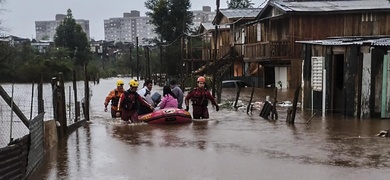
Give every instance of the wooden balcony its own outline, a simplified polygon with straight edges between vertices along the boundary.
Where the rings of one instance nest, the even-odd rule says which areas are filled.
[[[270,60],[287,58],[290,56],[289,51],[290,46],[288,41],[269,41],[267,42],[261,42],[250,44],[244,44],[244,60],[249,61],[255,61],[260,60],[271,59]]]
[[[225,45],[218,47],[217,52],[217,60],[222,58],[226,56],[230,51],[230,45]],[[214,49],[203,49],[202,54],[202,59],[206,61],[212,61],[214,59],[214,55],[215,53]]]

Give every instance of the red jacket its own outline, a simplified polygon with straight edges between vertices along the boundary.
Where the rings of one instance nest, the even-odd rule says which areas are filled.
[[[133,92],[128,90],[129,91],[126,91],[121,95],[118,106],[118,111],[121,107],[122,108],[129,110],[137,110],[139,109],[138,102],[147,107],[153,107],[145,101],[137,92]]]
[[[192,101],[192,105],[199,106],[207,106],[208,104],[208,100],[210,100],[211,101],[213,105],[217,105],[217,104],[214,98],[207,89],[203,88],[201,88],[197,87],[189,92],[185,99],[186,103],[187,102],[190,100]]]

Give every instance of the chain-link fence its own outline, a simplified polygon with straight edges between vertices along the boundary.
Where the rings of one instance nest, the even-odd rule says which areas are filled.
[[[0,147],[4,147],[13,139],[22,137],[30,132],[20,117],[11,110],[12,109],[18,108],[29,121],[38,115],[38,84],[11,84],[7,84],[0,84],[3,88],[5,92],[15,103],[15,107],[11,107],[4,99],[0,97]],[[85,86],[83,81],[74,82],[64,82],[66,114],[67,124],[70,125],[74,123],[77,117],[78,120],[84,119],[84,113],[75,113],[78,112],[83,112],[81,109],[84,96]],[[54,119],[54,114],[53,93],[52,86],[49,82],[42,85],[42,96],[45,115],[44,116],[44,120],[49,120]],[[75,102],[77,95],[77,100],[79,103]],[[79,107],[79,111],[75,110]],[[76,88],[73,87],[75,83]]]

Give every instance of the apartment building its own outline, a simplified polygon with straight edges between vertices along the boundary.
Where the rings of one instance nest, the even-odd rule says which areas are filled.
[[[158,37],[154,31],[154,25],[150,24],[150,18],[146,16],[140,16],[140,11],[133,10],[129,13],[123,13],[123,17],[111,18],[104,20],[104,24],[105,40],[108,41],[114,41],[129,42],[136,43],[136,36],[139,40],[139,45],[145,45],[150,44],[148,40],[153,39]]]
[[[192,11],[194,16],[193,21],[193,25],[191,27],[192,29],[197,28],[199,28],[201,23],[211,23],[213,20],[215,16],[215,12],[212,12],[210,6],[204,6],[203,5],[202,10],[194,10]]]
[[[36,37],[37,40],[49,40],[53,41],[54,40],[54,36],[56,32],[56,29],[60,24],[66,17],[66,15],[64,14],[56,14],[55,19],[56,20],[42,21],[35,21]],[[85,33],[86,33],[88,40],[90,39],[90,35],[89,20],[80,19],[76,19],[76,23],[80,25]]]

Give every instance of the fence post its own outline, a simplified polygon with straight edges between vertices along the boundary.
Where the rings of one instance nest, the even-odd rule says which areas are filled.
[[[44,112],[44,107],[43,92],[43,75],[41,72],[41,80],[39,84],[38,85],[38,114],[40,114]]]
[[[252,108],[252,104],[251,106],[252,102],[255,88],[255,82],[253,82],[252,87],[251,95],[249,103],[247,107],[247,115]]]
[[[32,118],[33,107],[34,93],[34,86],[35,84],[33,80],[32,86],[32,90],[31,93],[32,91],[31,100],[30,113],[30,117],[29,119],[31,122]]]
[[[295,121],[295,119],[296,111],[298,99],[299,97],[298,98],[299,94],[299,91],[301,87],[300,85],[295,91],[294,96],[292,111],[292,113],[291,120],[290,120],[293,125]]]
[[[65,96],[65,92],[64,81],[62,72],[60,72],[59,75],[59,85],[58,97],[59,97],[58,102],[58,110],[57,108],[58,114],[58,120],[60,124],[60,129],[59,133],[60,137],[64,137],[66,135],[67,129],[66,111]]]
[[[238,87],[235,101],[234,106],[234,107],[236,111],[238,107],[237,106],[238,100],[240,95],[241,87]]]
[[[277,99],[277,89],[275,86],[274,93],[274,99],[272,113],[271,118],[272,120],[276,120],[278,119],[278,115],[276,107]]]
[[[77,87],[76,74],[76,70],[73,70],[73,88],[74,94],[75,110],[75,115],[74,119],[75,117],[74,121],[77,122],[78,120],[78,114],[80,114],[76,112],[80,111],[79,106],[77,106],[78,101],[76,100],[78,100],[77,97]]]
[[[90,98],[89,81],[87,69],[87,65],[85,62],[84,67],[85,79],[84,83],[85,87],[84,95],[85,93],[84,102],[84,107],[85,105],[84,110],[85,120],[89,121],[90,120],[89,117],[89,106]]]

